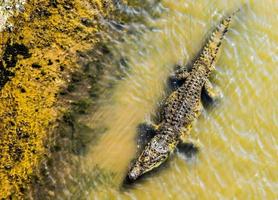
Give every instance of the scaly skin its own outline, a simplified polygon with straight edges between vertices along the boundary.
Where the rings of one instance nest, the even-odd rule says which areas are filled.
[[[175,73],[175,78],[184,81],[183,84],[168,97],[163,107],[161,115],[161,122],[155,129],[157,133],[145,147],[143,151],[131,168],[128,173],[128,179],[133,181],[143,174],[161,165],[175,149],[177,145],[187,137],[192,123],[201,113],[201,91],[204,90],[208,95],[212,97],[213,93],[211,90],[211,85],[208,79],[211,73],[215,68],[214,66],[218,51],[224,36],[228,29],[233,14],[223,20],[214,31],[202,51],[200,55],[194,63],[191,71],[188,73],[186,69],[182,68]]]

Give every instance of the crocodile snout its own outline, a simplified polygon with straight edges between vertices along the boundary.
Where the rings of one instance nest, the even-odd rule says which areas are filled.
[[[128,174],[128,178],[132,181],[134,181],[141,175],[141,171],[142,171],[140,167],[139,166],[135,166],[132,168],[131,169]]]

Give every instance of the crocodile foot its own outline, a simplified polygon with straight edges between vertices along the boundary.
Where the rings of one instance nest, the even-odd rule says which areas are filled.
[[[139,149],[144,146],[157,134],[157,130],[158,126],[154,124],[144,123],[140,123],[137,128],[138,132],[137,141],[137,146]]]
[[[181,155],[186,160],[191,160],[199,151],[199,147],[198,147],[192,143],[180,143],[179,145],[178,143],[177,149],[177,153]]]

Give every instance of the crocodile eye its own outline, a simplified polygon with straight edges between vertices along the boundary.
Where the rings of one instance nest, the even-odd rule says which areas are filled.
[[[144,158],[144,162],[148,162],[150,160],[148,156]]]
[[[159,153],[164,153],[168,152],[168,147],[166,143],[165,145],[165,141],[161,140],[162,141],[155,142],[151,144],[151,147],[154,149]]]

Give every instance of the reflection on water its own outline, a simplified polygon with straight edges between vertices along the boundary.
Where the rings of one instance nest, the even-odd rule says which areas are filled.
[[[75,199],[207,199],[230,199],[234,197],[241,199],[273,199],[278,198],[278,168],[277,145],[278,137],[276,133],[278,129],[278,87],[277,48],[278,42],[277,29],[278,25],[275,17],[278,7],[276,2],[270,0],[264,3],[260,1],[179,1],[163,1],[156,6],[157,11],[161,15],[155,19],[149,18],[147,11],[140,13],[148,19],[142,25],[138,22],[130,25],[138,29],[139,37],[134,38],[133,34],[127,35],[123,42],[115,44],[112,49],[119,58],[123,56],[129,68],[122,68],[123,76],[117,80],[117,84],[111,89],[107,89],[109,95],[101,98],[97,109],[80,118],[80,121],[92,130],[101,127],[106,127],[96,143],[91,143],[85,154],[74,156],[79,167],[72,175],[75,180],[73,185],[65,183],[67,188],[76,187],[72,190],[63,190],[63,195]],[[136,131],[139,124],[151,120],[155,114],[159,103],[165,95],[166,78],[176,64],[186,64],[196,55],[211,30],[225,14],[233,11],[244,4],[242,11],[238,13],[224,41],[219,59],[216,65],[217,70],[213,75],[212,80],[222,93],[223,97],[220,101],[204,112],[193,128],[191,137],[200,143],[200,150],[193,162],[185,160],[178,156],[174,155],[163,169],[139,182],[129,189],[119,189],[130,162],[136,156]],[[112,75],[110,79],[116,78]],[[93,130],[91,134],[96,134]]]

